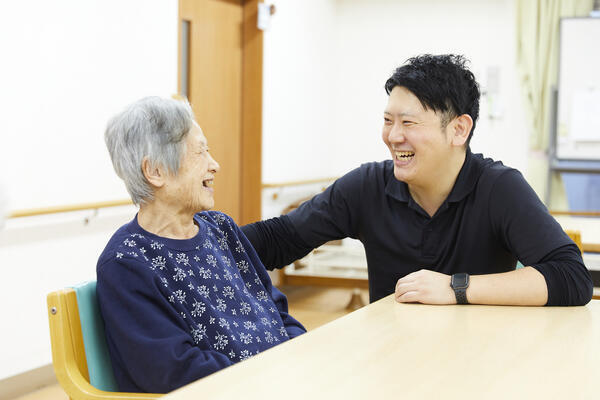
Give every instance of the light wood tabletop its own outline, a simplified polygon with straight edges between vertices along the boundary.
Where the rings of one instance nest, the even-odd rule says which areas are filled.
[[[393,397],[404,399],[559,399],[579,399],[600,398],[600,301],[594,301],[583,307],[545,307],[463,306],[438,306],[396,303],[391,295],[379,301],[247,360],[170,393],[164,398],[171,400],[194,399],[364,399]]]

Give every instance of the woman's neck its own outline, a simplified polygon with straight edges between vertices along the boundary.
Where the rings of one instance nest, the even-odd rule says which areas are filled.
[[[198,232],[198,227],[195,223],[194,218],[194,214],[187,211],[179,210],[168,207],[159,200],[155,198],[152,202],[141,205],[137,217],[138,224],[145,230],[159,236],[171,239],[189,239],[195,236]]]

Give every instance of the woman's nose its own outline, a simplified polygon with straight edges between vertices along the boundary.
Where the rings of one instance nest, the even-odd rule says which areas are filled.
[[[209,167],[211,170],[212,171],[217,172],[220,170],[220,166],[218,162],[211,156],[210,155],[210,160]]]

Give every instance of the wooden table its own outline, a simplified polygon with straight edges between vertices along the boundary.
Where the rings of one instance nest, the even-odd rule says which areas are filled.
[[[168,400],[187,399],[378,399],[385,398],[412,399],[522,399],[559,399],[600,398],[600,301],[593,301],[585,307],[562,308],[479,306],[435,306],[415,304],[399,304],[390,296],[295,339],[184,387],[166,396]]]

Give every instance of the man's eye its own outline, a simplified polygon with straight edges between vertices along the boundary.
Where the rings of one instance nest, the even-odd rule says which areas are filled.
[[[403,124],[406,125],[411,125],[415,123],[412,121],[403,121]]]
[[[384,118],[384,123],[387,125],[393,124],[392,123],[391,119],[387,118]]]

